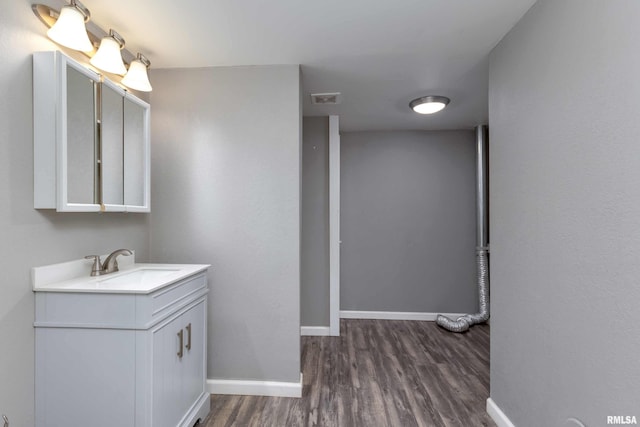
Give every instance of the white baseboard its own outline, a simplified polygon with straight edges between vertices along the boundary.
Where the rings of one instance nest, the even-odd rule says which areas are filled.
[[[288,397],[302,397],[302,392],[303,378],[301,372],[299,382],[256,381],[254,380],[231,380],[207,379],[207,388],[210,394],[240,395],[263,396]]]
[[[488,414],[496,424],[499,427],[515,427],[515,426],[491,398],[487,398],[486,410]]]
[[[192,427],[198,420],[204,421],[210,411],[211,401],[211,397],[209,393],[203,392],[201,396],[196,403],[187,414],[180,425],[178,426],[183,427]]]
[[[456,319],[465,314],[453,313],[433,313],[411,312],[399,312],[377,311],[350,311],[340,310],[340,318],[351,319],[365,319],[388,320],[406,320],[429,321],[435,321],[438,314],[442,314],[453,319]]]
[[[301,336],[331,336],[330,326],[301,326]]]

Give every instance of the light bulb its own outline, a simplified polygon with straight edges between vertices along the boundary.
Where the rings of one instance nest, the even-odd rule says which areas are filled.
[[[94,48],[88,36],[85,25],[85,17],[74,5],[68,5],[63,7],[56,22],[47,32],[48,37],[57,43],[71,49],[86,52],[91,52]]]
[[[137,59],[133,60],[130,65],[127,73],[121,82],[121,83],[129,88],[145,92],[150,92],[152,89],[147,72],[147,67],[139,57]]]
[[[121,44],[113,35],[113,30],[110,35],[102,38],[100,46],[95,55],[91,58],[90,63],[98,69],[111,73],[120,75],[124,75],[127,71],[122,58],[121,50],[124,45],[124,40]]]
[[[426,103],[414,106],[413,109],[416,112],[420,114],[432,114],[442,110],[447,105],[440,102],[432,102],[430,103]]]

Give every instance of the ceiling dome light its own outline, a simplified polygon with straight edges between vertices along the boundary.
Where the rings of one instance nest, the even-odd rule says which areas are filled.
[[[70,4],[63,7],[56,22],[47,32],[48,37],[57,43],[71,49],[86,52],[91,52],[94,48],[88,36],[86,29],[85,24],[90,18],[90,12],[78,2],[71,0]]]
[[[425,96],[412,100],[409,105],[416,113],[423,114],[432,114],[440,111],[445,108],[450,101],[450,99],[446,97],[440,96]]]
[[[120,50],[125,46],[125,41],[118,33],[111,29],[108,36],[102,38],[99,48],[95,55],[91,58],[90,63],[98,69],[111,73],[119,75],[124,75],[127,71],[127,70],[124,64]]]
[[[138,53],[137,58],[131,62],[127,73],[120,83],[132,89],[144,92],[148,92],[153,91],[149,81],[147,70],[150,65],[150,61],[142,54]]]

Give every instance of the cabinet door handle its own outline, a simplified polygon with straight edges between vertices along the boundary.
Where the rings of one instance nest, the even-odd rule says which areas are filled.
[[[178,357],[181,358],[183,357],[184,336],[182,328],[178,334],[177,334],[179,338],[179,350],[177,353]]]
[[[187,333],[188,333],[187,338],[187,340],[186,349],[189,350],[191,349],[191,345],[192,327],[190,322],[186,327]]]

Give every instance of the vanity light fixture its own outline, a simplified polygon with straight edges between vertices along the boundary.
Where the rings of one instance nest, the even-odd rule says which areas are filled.
[[[150,65],[150,61],[145,56],[138,52],[136,59],[133,60],[129,66],[129,70],[122,80],[122,84],[132,89],[144,92],[148,92],[153,91],[148,77],[147,70]]]
[[[70,4],[63,6],[55,23],[47,32],[48,37],[57,43],[74,50],[85,52],[90,52],[95,49],[88,36],[85,24],[90,18],[90,11],[77,0],[70,0]]]
[[[90,63],[95,67],[106,72],[119,75],[124,75],[121,84],[131,89],[146,92],[152,91],[147,72],[150,62],[145,56],[139,53],[129,66],[128,72],[121,53],[126,41],[114,30],[110,29],[109,34],[101,39],[86,28],[85,23],[89,20],[91,15],[88,9],[77,0],[69,0],[69,4],[64,6],[60,12],[48,6],[41,4],[32,4],[32,11],[49,29],[46,34],[54,41],[68,48],[80,51],[90,58]],[[104,33],[102,29],[98,28],[100,34]],[[99,49],[95,51],[99,43]]]
[[[425,96],[412,100],[409,105],[416,113],[423,114],[432,114],[440,111],[446,107],[450,101],[450,99],[446,97],[442,96]]]
[[[124,75],[127,71],[122,58],[121,51],[124,47],[125,41],[117,32],[110,28],[109,35],[102,38],[99,48],[95,55],[91,58],[90,63],[98,69],[111,73],[119,75]]]

